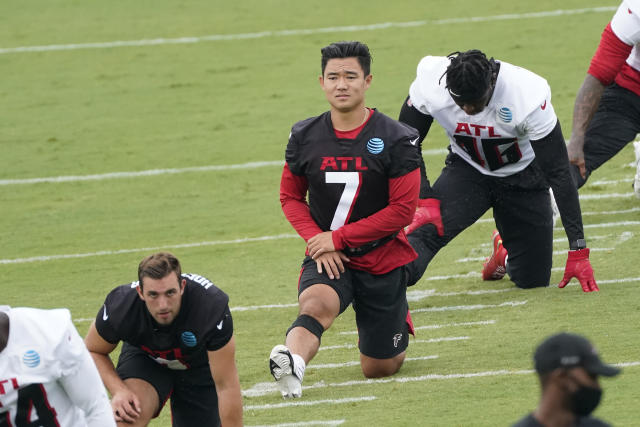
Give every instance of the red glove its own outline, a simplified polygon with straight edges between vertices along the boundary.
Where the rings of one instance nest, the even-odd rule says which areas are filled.
[[[408,235],[418,228],[426,224],[432,224],[436,227],[437,231],[440,236],[444,236],[444,229],[440,212],[440,200],[433,198],[426,199],[419,199],[417,208],[412,221],[410,225],[406,227],[405,231]]]
[[[558,285],[559,288],[564,288],[574,276],[579,280],[584,292],[600,291],[596,283],[591,265],[589,261],[589,248],[574,250],[569,251],[563,279],[561,281]]]

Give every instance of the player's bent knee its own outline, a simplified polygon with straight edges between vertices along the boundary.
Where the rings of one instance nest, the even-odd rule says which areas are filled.
[[[547,282],[546,284],[542,283],[530,283],[514,282],[518,288],[523,289],[533,289],[541,287],[548,287],[549,283]]]
[[[548,287],[550,282],[550,275],[545,275],[537,277],[533,277],[531,275],[523,277],[510,277],[517,287],[521,289],[532,289],[542,287]]]
[[[403,364],[406,352],[404,352],[396,356],[388,359],[377,359],[368,357],[361,354],[361,367],[363,374],[366,378],[379,378],[391,376],[398,372]]]
[[[159,397],[155,388],[148,382],[144,380],[136,378],[129,378],[124,381],[128,388],[137,396],[140,403],[141,412],[134,423],[121,423],[129,427],[144,426],[148,425],[152,418],[158,414],[161,408],[160,405]]]
[[[323,325],[317,320],[313,317],[309,315],[305,314],[301,314],[292,324],[287,331],[287,336],[292,329],[297,327],[301,327],[307,330],[317,337],[320,340],[325,329]]]

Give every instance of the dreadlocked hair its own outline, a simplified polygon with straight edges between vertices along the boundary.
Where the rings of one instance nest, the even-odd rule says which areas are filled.
[[[455,98],[464,101],[472,101],[482,98],[487,92],[492,82],[494,72],[496,68],[496,63],[494,58],[487,59],[486,55],[479,50],[475,49],[464,52],[454,52],[446,56],[450,59],[450,63],[440,80],[446,75],[446,87]]]

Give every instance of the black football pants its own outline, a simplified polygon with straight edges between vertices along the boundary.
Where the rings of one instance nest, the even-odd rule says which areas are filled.
[[[614,156],[630,142],[634,140],[636,136],[640,131],[640,96],[616,84],[612,84],[605,89],[597,109],[586,131],[584,150],[586,173],[586,178],[580,177],[578,166],[572,165],[571,171],[578,188],[584,185],[589,176],[592,172]]]
[[[548,186],[540,170],[534,162],[521,172],[505,178],[492,177],[482,174],[457,155],[449,154],[446,161],[446,165],[433,187],[436,195],[441,201],[441,213],[445,233],[443,237],[438,236],[435,226],[428,224],[419,228],[408,236],[409,241],[418,254],[418,258],[406,266],[409,276],[408,285],[414,285],[424,273],[429,263],[438,251],[461,232],[478,220],[489,208],[493,208],[494,219],[508,253],[507,272],[514,283],[521,288],[531,288],[549,285],[552,262],[552,246],[553,234],[552,211]]]

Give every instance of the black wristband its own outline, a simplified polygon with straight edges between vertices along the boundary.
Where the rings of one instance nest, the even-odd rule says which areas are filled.
[[[587,247],[586,244],[586,240],[584,239],[577,239],[577,240],[570,243],[570,250],[577,250],[584,249]]]

